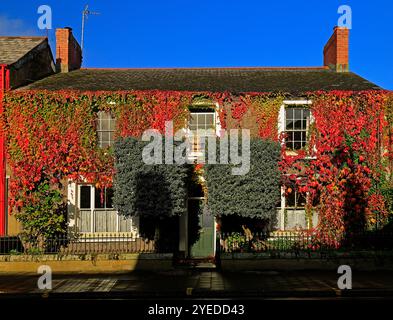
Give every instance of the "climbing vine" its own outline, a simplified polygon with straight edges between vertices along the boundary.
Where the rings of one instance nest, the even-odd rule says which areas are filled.
[[[283,141],[285,135],[278,136],[279,111],[287,94],[253,93],[233,94],[229,93],[161,91],[84,92],[59,91],[13,91],[4,96],[5,113],[1,121],[7,137],[7,163],[10,174],[10,185],[9,208],[26,225],[32,226],[31,233],[42,233],[42,226],[50,226],[54,215],[49,215],[38,225],[32,222],[42,206],[43,196],[53,197],[53,203],[59,203],[58,192],[48,192],[47,186],[62,193],[65,200],[65,187],[68,180],[89,182],[101,186],[111,186],[114,173],[114,159],[112,147],[98,148],[96,134],[97,111],[110,111],[117,117],[115,137],[140,137],[144,130],[152,128],[164,132],[165,121],[173,120],[175,130],[185,127],[189,113],[189,106],[196,102],[206,101],[217,110],[221,128],[226,129],[246,127],[251,123],[257,126],[254,135],[266,140]],[[378,91],[356,92],[335,91],[306,93],[303,97],[312,100],[311,110],[314,120],[309,129],[308,145],[302,150],[290,153],[282,142],[280,166],[285,193],[290,193],[294,188],[308,195],[306,211],[309,218],[317,210],[319,215],[319,223],[316,227],[319,242],[337,247],[346,234],[386,221],[389,209],[386,189],[392,189],[393,152],[392,147],[393,117],[393,97],[391,93]],[[60,218],[53,225],[57,232],[63,224]]]
[[[319,221],[316,231],[318,242],[325,245],[338,247],[342,241],[353,233],[362,231],[373,226],[378,223],[382,225],[388,217],[388,211],[385,206],[387,199],[381,194],[381,185],[389,174],[386,162],[391,157],[390,146],[383,147],[383,140],[392,139],[383,134],[389,124],[385,115],[384,108],[386,101],[386,95],[378,92],[364,92],[358,93],[337,91],[328,93],[324,92],[315,93],[310,97],[313,101],[311,109],[314,120],[313,128],[310,132],[309,143],[308,147],[294,156],[287,156],[284,149],[281,165],[286,180],[284,184],[289,188],[294,185],[300,192],[308,194],[306,211],[318,211]]]

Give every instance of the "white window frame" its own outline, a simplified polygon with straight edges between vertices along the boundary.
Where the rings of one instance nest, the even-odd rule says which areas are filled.
[[[128,234],[132,233],[136,238],[140,237],[139,232],[139,224],[136,217],[130,218],[131,223],[130,230],[126,231],[120,231],[120,219],[122,218],[117,211],[112,208],[95,208],[95,197],[96,187],[92,184],[85,183],[81,183],[76,185],[76,200],[78,212],[80,210],[90,210],[90,221],[91,219],[90,231],[86,231],[82,232],[78,230],[78,233],[83,234],[92,234],[90,235],[99,234]],[[95,220],[94,211],[105,211],[112,211],[116,212],[117,216],[116,223],[116,231],[95,231]],[[81,208],[81,186],[90,186],[90,208]],[[76,221],[80,222],[80,215]],[[77,227],[79,228],[78,222]]]
[[[103,110],[97,112],[97,121],[96,125],[97,139],[97,143],[100,148],[109,147],[107,146],[112,146],[114,142],[114,136],[116,123],[116,119],[114,116],[112,111],[103,111]],[[102,125],[101,122],[104,121],[112,121],[113,123],[113,128],[110,130],[105,130],[101,129]],[[112,136],[112,139],[109,138],[109,140],[104,142],[109,143],[103,147],[103,142],[102,137],[100,140],[100,133],[108,133],[111,138]],[[101,119],[101,118],[102,113],[103,114],[107,115],[108,114],[110,115],[110,119],[104,119],[106,120]]]
[[[214,111],[213,110],[209,112],[195,112],[195,114],[213,114],[214,123],[215,127],[215,131],[216,137],[220,137],[221,133],[221,125],[219,117],[219,112],[218,112],[220,107],[218,103],[215,103],[207,106],[211,107]],[[204,152],[200,151],[201,152],[196,152],[191,150],[191,151],[188,156],[188,159],[192,161],[192,160],[196,160],[201,158],[204,157]],[[187,119],[185,126],[185,130],[184,128],[187,137],[191,137],[191,131],[192,131],[189,127],[189,123]],[[190,110],[190,114],[192,114],[192,107],[198,107],[198,105],[191,105]],[[204,108],[208,105],[204,104],[203,106]]]
[[[308,106],[312,105],[312,101],[310,100],[284,100],[283,103],[280,108],[278,119],[278,134],[279,136],[286,131],[286,107],[293,107],[305,105],[309,105]],[[310,112],[310,126],[315,120],[312,114],[311,109]],[[288,155],[290,153],[296,153],[297,150],[291,150],[288,152],[287,150]],[[283,145],[286,143],[284,139],[281,143]],[[306,157],[306,159],[310,159],[310,157]]]

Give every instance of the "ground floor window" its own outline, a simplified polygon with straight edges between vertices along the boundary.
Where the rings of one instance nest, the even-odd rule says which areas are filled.
[[[306,177],[298,175],[296,179],[296,183],[294,180],[286,186],[282,186],[282,204],[284,208],[297,209],[305,209],[307,202],[307,192],[300,192],[300,187],[305,185],[307,180]]]
[[[77,228],[80,233],[97,233],[124,232],[137,234],[138,230],[138,223],[137,219],[120,215],[118,213],[113,207],[112,201],[113,195],[113,188],[96,188],[95,186],[87,184],[83,184],[77,186],[78,204],[78,209]]]
[[[296,208],[303,209],[306,205],[306,194],[298,191],[297,188],[293,188],[295,189],[291,189],[289,193],[287,190],[287,194],[285,198],[285,207],[288,208]]]

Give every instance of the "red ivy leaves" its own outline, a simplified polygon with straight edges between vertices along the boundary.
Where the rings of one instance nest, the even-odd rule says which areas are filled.
[[[174,120],[175,130],[183,127],[188,114],[188,108],[196,94],[219,104],[218,112],[222,128],[226,129],[229,108],[231,117],[240,123],[249,110],[257,118],[259,136],[263,139],[282,140],[277,133],[278,114],[283,98],[262,93],[252,93],[233,95],[229,93],[158,91],[102,92],[11,92],[5,99],[5,116],[2,121],[8,140],[8,163],[12,172],[10,205],[20,207],[29,199],[29,191],[34,189],[45,179],[55,184],[67,179],[78,181],[82,179],[103,186],[112,184],[113,158],[109,150],[96,148],[94,111],[99,110],[113,111],[117,116],[116,136],[140,136],[144,130],[152,128],[164,131],[165,121]],[[309,139],[309,148],[294,155],[288,155],[283,144],[281,166],[284,185],[297,187],[300,192],[309,192],[308,209],[317,201],[320,219],[317,231],[319,242],[338,247],[344,233],[363,226],[365,218],[376,212],[386,214],[383,197],[371,189],[385,167],[381,167],[381,158],[390,160],[388,168],[392,168],[392,122],[387,123],[385,118],[389,119],[388,108],[385,107],[388,94],[384,92],[355,92],[334,91],[309,93],[308,98],[313,100],[312,113],[315,120]],[[380,152],[382,144],[385,152]],[[306,156],[312,157],[304,162]]]
[[[313,95],[312,113],[315,120],[315,130],[312,131],[311,142],[308,149],[309,160],[303,161],[301,155],[294,157],[288,156],[284,153],[281,165],[283,173],[295,170],[306,179],[306,183],[298,187],[301,191],[309,193],[307,206],[310,210],[317,199],[317,209],[319,216],[319,223],[317,227],[317,237],[320,243],[330,246],[338,247],[344,236],[362,229],[370,222],[370,214],[377,211],[382,216],[386,216],[385,199],[372,189],[373,185],[378,184],[381,174],[387,174],[383,170],[383,158],[381,154],[383,137],[383,129],[386,125],[384,110],[385,92],[364,92],[358,93],[337,91],[328,93],[322,92]]]

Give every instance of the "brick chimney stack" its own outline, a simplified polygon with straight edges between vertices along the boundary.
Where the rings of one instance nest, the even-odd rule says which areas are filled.
[[[64,28],[56,29],[56,66],[57,72],[67,72],[81,68],[82,60],[82,54],[81,49],[79,44],[74,37],[72,33],[72,29],[68,27]]]
[[[344,27],[335,27],[333,34],[325,45],[323,53],[324,53],[324,65],[337,72],[349,72],[349,29]]]

